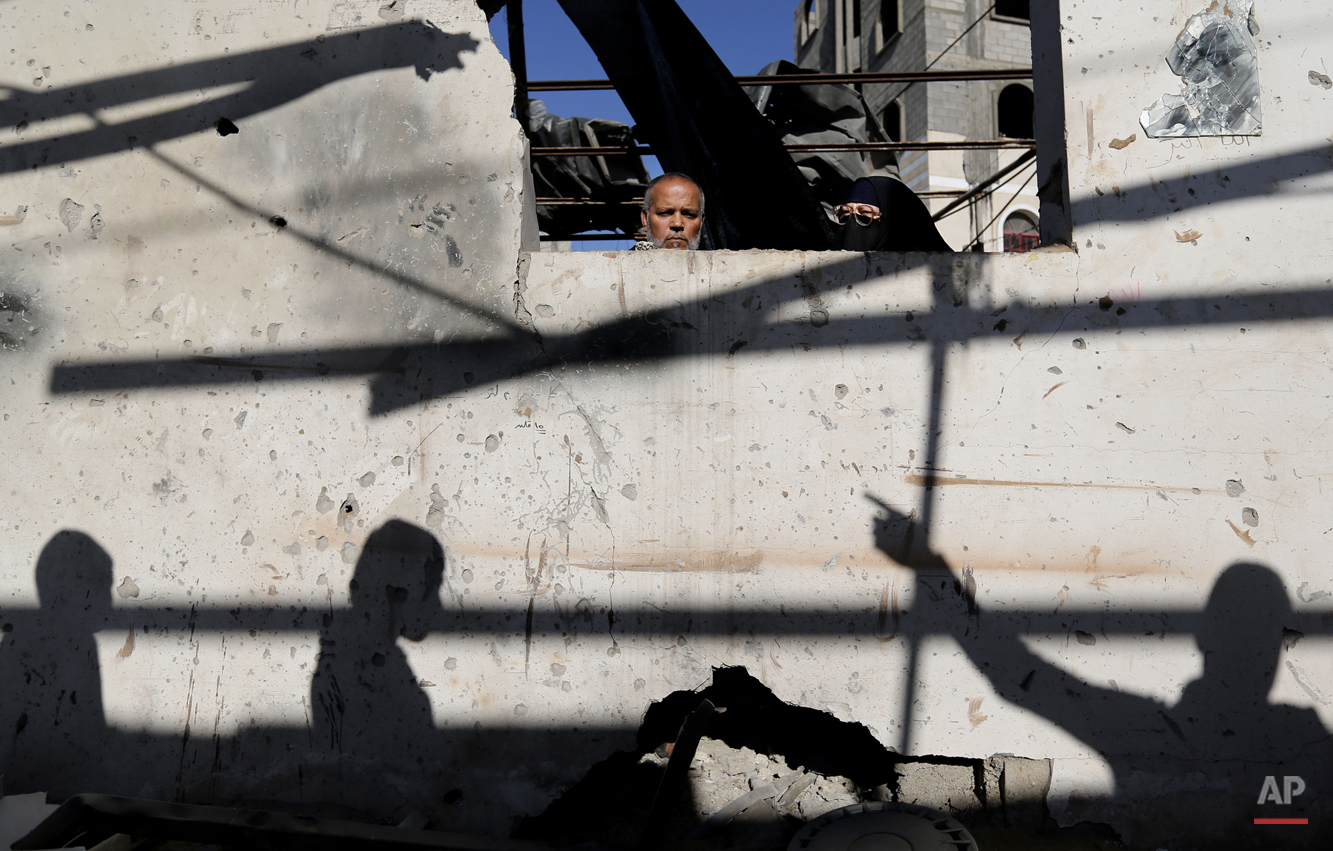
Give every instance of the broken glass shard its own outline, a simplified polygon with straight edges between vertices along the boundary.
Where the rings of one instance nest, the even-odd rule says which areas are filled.
[[[1256,29],[1251,15],[1253,0],[1228,0],[1224,3],[1215,2],[1206,10],[1191,17],[1165,58],[1172,72],[1184,78],[1180,94],[1166,94],[1142,112],[1140,121],[1147,135],[1156,138],[1206,136],[1260,135],[1262,129],[1258,77],[1257,46],[1253,36]]]

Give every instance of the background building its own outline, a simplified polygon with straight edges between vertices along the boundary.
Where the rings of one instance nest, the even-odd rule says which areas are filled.
[[[796,64],[832,73],[1029,67],[1032,63],[1028,0],[1002,0],[991,5],[985,0],[801,0],[797,7],[794,31]],[[1032,137],[1033,94],[1030,81],[965,81],[865,86],[865,96],[894,141],[952,141]],[[1034,165],[1029,164],[1009,176],[995,191],[939,222],[940,233],[957,249],[965,249],[980,237],[985,251],[1026,250],[1036,247],[1038,214]],[[902,178],[917,194],[959,192],[979,183],[1024,154],[1021,150],[907,152],[899,157]],[[934,211],[949,203],[949,197],[926,197]]]

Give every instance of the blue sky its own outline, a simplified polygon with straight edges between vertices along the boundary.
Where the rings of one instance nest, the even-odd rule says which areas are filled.
[[[754,74],[771,61],[794,58],[793,19],[797,0],[676,0],[734,75]],[[555,0],[526,0],[523,4],[528,75],[530,79],[603,79],[607,76],[593,53]],[[551,113],[564,117],[577,116],[610,119],[633,125],[632,118],[614,91],[594,92],[546,92],[538,94]],[[490,29],[501,52],[509,58],[506,14],[503,10],[492,19]],[[575,249],[610,249],[623,246],[618,243],[576,243]],[[662,173],[654,157],[644,159],[651,175]]]
[[[754,74],[774,59],[793,59],[793,20],[796,0],[676,0],[733,74]],[[527,0],[523,3],[529,79],[559,79],[606,78],[604,70],[556,0]],[[565,117],[576,115],[633,122],[617,95],[612,92],[551,92],[539,94],[551,113]],[[503,55],[509,57],[506,14],[503,10],[491,20],[491,32]]]

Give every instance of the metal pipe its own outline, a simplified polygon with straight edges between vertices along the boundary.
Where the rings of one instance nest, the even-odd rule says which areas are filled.
[[[604,206],[617,205],[631,206],[637,208],[642,206],[643,198],[617,201],[607,201],[590,198],[569,198],[553,197],[549,198],[537,197],[534,202],[539,206],[568,205],[600,205]]]
[[[1034,170],[1017,192],[1012,195],[1009,200],[978,232],[975,238],[968,243],[969,246],[979,245],[984,252],[985,233],[1000,217],[1026,189],[1031,183],[1036,176],[1036,171]]]
[[[972,140],[952,142],[865,142],[814,144],[787,144],[783,146],[787,151],[796,152],[848,151],[856,152],[867,151],[928,151],[1012,149],[1031,149],[1036,145],[1032,140],[1012,139],[1000,139],[996,140]]]
[[[585,241],[604,241],[625,240],[636,241],[642,237],[634,235],[611,233],[587,233],[583,234],[560,235],[544,234],[540,235],[540,242]]]
[[[589,197],[578,198],[574,197],[537,197],[534,202],[540,206],[581,205],[599,205],[603,206],[620,205],[635,207],[641,207],[644,198],[634,198],[617,201],[602,200]],[[955,198],[960,195],[964,194],[965,190],[939,190],[914,193],[920,198]]]
[[[964,30],[927,65],[924,71],[929,72],[945,55],[977,26],[997,6],[993,2],[986,10]],[[891,101],[897,100],[916,82],[920,82],[924,80],[913,80],[886,100]]]
[[[865,72],[824,74],[820,73],[736,76],[735,81],[743,87],[758,87],[776,85],[847,84],[875,84],[988,80],[1032,79],[1032,68],[994,69],[960,69],[914,72]],[[600,79],[530,80],[527,85],[528,92],[551,91],[610,90],[615,88],[609,80]]]
[[[1012,163],[977,185],[932,216],[932,221],[938,221],[981,194],[991,186],[1032,160],[1036,154],[1035,150],[1030,150],[1019,157]],[[1029,143],[1028,147],[1032,147],[1035,143]]]
[[[861,142],[806,144],[787,144],[783,147],[790,152],[819,152],[842,151],[852,152],[873,151],[936,151],[959,150],[1030,149],[1036,145],[1033,140],[1011,139],[973,140],[950,142]],[[534,147],[531,152],[533,156],[570,157],[576,156],[653,155],[654,151],[650,146],[631,146],[624,147]]]
[[[645,156],[652,155],[653,151],[650,147],[644,146],[611,147],[607,146],[595,147],[586,146],[582,147],[532,147],[531,156],[567,157],[582,156],[600,156],[633,155]]]

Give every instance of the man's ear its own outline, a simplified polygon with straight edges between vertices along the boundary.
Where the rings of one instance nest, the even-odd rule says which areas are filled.
[[[646,229],[648,222],[648,217],[646,211],[641,210],[641,223]]]

